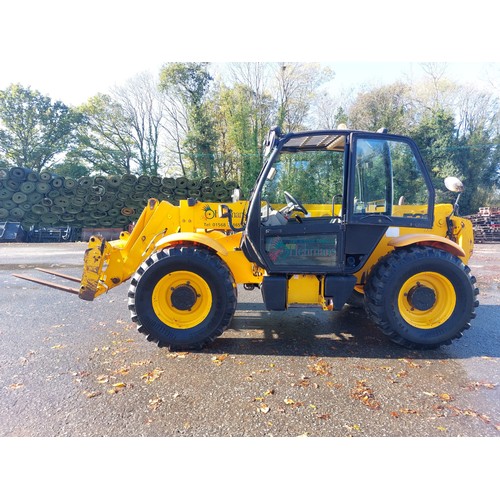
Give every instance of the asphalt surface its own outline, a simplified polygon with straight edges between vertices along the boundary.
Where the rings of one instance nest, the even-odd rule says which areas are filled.
[[[0,244],[0,302],[2,306],[0,329],[0,436],[195,436],[312,437],[453,436],[498,437],[500,433],[499,362],[500,348],[500,245],[478,244],[470,266],[477,277],[481,294],[477,317],[462,339],[433,351],[411,351],[389,342],[359,310],[348,307],[332,314],[316,310],[296,309],[281,313],[264,311],[259,291],[239,290],[239,305],[230,329],[203,352],[171,353],[147,341],[131,322],[127,308],[127,285],[123,285],[88,304],[69,294],[14,278],[11,273],[24,273],[61,283],[60,279],[45,276],[33,268],[46,267],[80,277],[85,243]]]

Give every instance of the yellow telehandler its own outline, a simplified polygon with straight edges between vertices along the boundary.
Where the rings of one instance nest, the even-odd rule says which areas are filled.
[[[284,134],[275,126],[266,138],[263,168],[247,201],[239,200],[236,192],[232,203],[206,203],[193,199],[181,200],[179,206],[150,199],[132,231],[121,233],[119,240],[109,241],[97,236],[91,237],[84,258],[84,268],[78,295],[88,301],[129,280],[128,305],[132,319],[147,339],[172,350],[189,350],[202,348],[224,332],[229,326],[237,305],[237,284],[247,289],[260,288],[265,307],[272,311],[282,311],[294,306],[338,310],[348,303],[363,303],[368,315],[392,341],[409,348],[434,348],[461,337],[475,315],[478,291],[467,264],[473,250],[473,234],[471,222],[458,216],[458,199],[464,187],[457,178],[446,178],[447,189],[459,193],[455,203],[437,204],[431,179],[415,143],[407,137],[390,134],[385,130],[370,132],[343,128]]]

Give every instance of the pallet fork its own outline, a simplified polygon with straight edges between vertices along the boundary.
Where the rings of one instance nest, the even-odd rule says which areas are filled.
[[[78,288],[74,288],[53,282],[44,280],[30,276],[17,274],[13,274],[15,277],[29,281],[49,287],[70,293],[79,295],[80,289]],[[80,283],[80,278],[75,277],[47,269],[43,268],[34,268],[35,270],[51,275],[55,276],[74,282]]]

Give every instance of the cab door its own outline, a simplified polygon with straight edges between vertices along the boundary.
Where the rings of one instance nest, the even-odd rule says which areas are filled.
[[[401,227],[424,228],[431,228],[433,223],[434,191],[429,175],[417,148],[412,139],[394,135],[374,133],[352,133],[347,186],[348,193],[346,206],[347,222],[345,240],[346,263],[355,270],[361,267],[388,229]],[[393,233],[397,233],[397,229],[392,229]]]
[[[280,274],[317,274],[342,273],[344,265],[344,229],[343,219],[345,211],[345,175],[344,168],[347,156],[344,146],[346,135],[323,133],[305,135],[295,134],[283,144],[279,153],[273,160],[271,174],[260,187],[260,213],[258,241],[255,245],[262,265],[269,273]],[[287,192],[308,210],[305,214],[298,210],[286,211]],[[329,150],[323,145],[328,141],[338,140],[339,148]]]

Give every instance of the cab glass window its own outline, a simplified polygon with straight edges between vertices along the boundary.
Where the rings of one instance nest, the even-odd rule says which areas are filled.
[[[372,138],[360,138],[356,140],[355,155],[354,197],[353,212],[355,218],[369,214],[381,214],[391,217],[400,217],[416,219],[427,219],[429,214],[429,191],[419,163],[409,143],[403,141]]]
[[[271,177],[266,180],[262,194],[262,199],[272,204],[283,204],[285,200],[284,191],[289,192],[302,202],[306,204],[331,204],[333,198],[336,194],[340,200],[342,192],[343,168],[343,152],[338,152],[315,150],[317,151],[306,151],[290,152],[282,151],[278,160],[274,165],[275,171]]]

